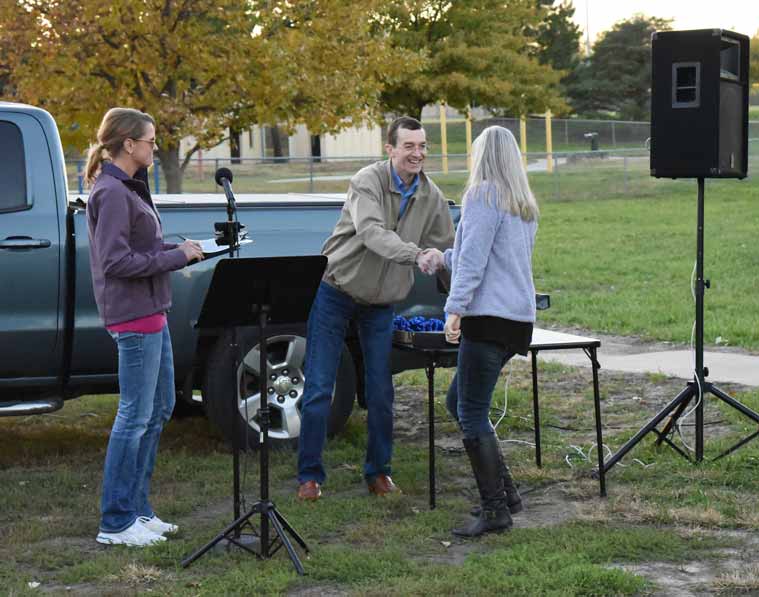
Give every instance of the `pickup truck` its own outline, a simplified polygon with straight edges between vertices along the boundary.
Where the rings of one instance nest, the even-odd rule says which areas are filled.
[[[0,102],[0,325],[0,416],[53,412],[66,400],[85,394],[118,392],[117,352],[98,315],[92,291],[85,212],[86,198],[68,194],[63,152],[55,121],[48,112],[31,106]],[[221,257],[213,257],[172,274],[173,307],[167,316],[173,341],[178,407],[189,407],[201,402],[204,411],[228,440],[250,428],[250,443],[257,442],[258,425],[255,416],[260,402],[257,336],[254,328],[244,328],[238,337],[240,348],[233,348],[230,330],[199,330],[194,328],[215,266]],[[237,195],[238,216],[253,242],[240,248],[240,257],[294,256],[317,254],[336,223],[345,198],[340,195],[279,195]],[[305,348],[305,323],[269,327],[269,401],[273,412],[270,434],[274,442],[295,442],[299,434]],[[226,221],[226,201],[222,195],[156,195],[167,242],[178,242],[183,238],[212,238],[214,222]],[[362,404],[362,366],[356,333],[348,334],[333,398],[329,429],[331,434],[341,431],[357,399]],[[402,316],[440,316],[444,300],[433,277],[419,275],[408,299],[395,310]],[[393,355],[393,372],[424,366],[416,355],[397,350]],[[459,218],[459,207],[450,205],[454,222]]]

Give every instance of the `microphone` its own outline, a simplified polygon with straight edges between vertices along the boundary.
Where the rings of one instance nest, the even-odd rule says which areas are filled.
[[[223,187],[225,195],[231,209],[236,209],[235,200],[231,185],[233,178],[233,173],[227,168],[218,168],[214,176],[216,184]]]

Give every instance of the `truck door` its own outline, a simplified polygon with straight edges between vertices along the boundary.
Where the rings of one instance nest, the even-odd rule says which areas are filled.
[[[58,331],[61,327],[60,318],[61,218],[58,212],[60,200],[65,194],[65,188],[56,190],[51,151],[60,151],[59,147],[51,148],[44,130],[39,121],[31,115],[22,112],[0,111],[0,230],[0,378],[34,377],[55,379],[59,368]]]

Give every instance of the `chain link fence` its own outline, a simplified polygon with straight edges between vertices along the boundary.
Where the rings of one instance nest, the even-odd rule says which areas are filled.
[[[527,126],[528,134],[527,171],[535,194],[541,201],[663,196],[688,184],[687,180],[672,181],[652,178],[649,171],[649,154],[646,144],[649,133],[649,123],[628,123],[614,121],[553,120],[554,151],[550,155],[545,152],[545,121],[531,119]],[[183,176],[183,193],[220,193],[221,189],[214,183],[213,173],[220,167],[230,168],[234,175],[233,185],[236,193],[286,194],[291,193],[345,193],[351,176],[361,168],[383,158],[357,158],[359,157],[196,159],[191,161]],[[426,126],[432,149],[426,160],[425,170],[442,189],[448,198],[458,201],[465,186],[468,173],[465,139],[458,139],[456,129],[449,124],[449,152],[445,157],[439,153],[439,127]],[[759,122],[751,122],[749,134],[749,181],[759,177]],[[71,192],[86,193],[82,177],[84,161],[67,162],[69,188]],[[506,126],[519,135],[519,119],[490,119],[473,122],[473,138],[488,125],[495,124]],[[160,164],[156,162],[151,175],[151,186],[154,193],[166,193],[166,184]],[[590,150],[590,141],[584,135],[588,132],[598,132],[598,149]],[[543,134],[543,148],[538,142]],[[563,135],[563,143],[556,142]]]

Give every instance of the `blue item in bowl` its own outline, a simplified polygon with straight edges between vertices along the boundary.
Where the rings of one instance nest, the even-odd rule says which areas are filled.
[[[395,316],[393,323],[393,328],[396,330],[420,332],[440,332],[444,330],[444,323],[441,319],[433,318],[427,318],[420,316],[418,316],[408,319],[402,316]]]

